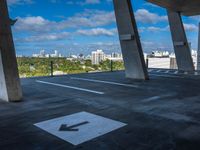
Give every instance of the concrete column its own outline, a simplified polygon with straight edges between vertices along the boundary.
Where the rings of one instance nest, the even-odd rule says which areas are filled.
[[[0,0],[0,99],[6,101],[12,102],[13,101],[20,101],[22,97],[22,93],[18,71],[16,58],[15,51],[12,34],[11,29],[10,21],[8,11],[7,4],[6,0]]]
[[[149,79],[148,74],[144,59],[143,52],[137,27],[132,7],[131,2],[131,0],[113,0],[117,24],[119,35],[121,46],[124,61],[126,77],[128,78],[137,79]]]
[[[180,13],[176,12],[175,12],[168,10],[168,15],[169,23],[171,31],[172,38],[177,61],[178,69],[184,71],[194,71],[194,66],[192,58],[191,53],[187,39],[185,31],[182,20]]]
[[[200,22],[199,24],[199,29],[198,40],[198,44],[197,57],[197,70],[200,70]]]

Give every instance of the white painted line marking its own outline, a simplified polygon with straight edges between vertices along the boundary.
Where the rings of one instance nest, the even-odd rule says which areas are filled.
[[[127,84],[120,83],[107,81],[97,80],[93,79],[81,78],[71,77],[71,79],[76,80],[89,81],[91,82],[102,83],[115,85],[129,87],[138,88],[138,86]]]
[[[173,96],[177,95],[173,93],[172,94],[168,94],[157,96],[150,97],[146,99],[143,100],[143,102],[153,102],[157,100],[158,100],[172,96]]]
[[[173,78],[183,78],[185,77],[178,76],[166,75],[161,75],[155,74],[151,74],[152,76],[165,77],[170,78],[168,77]]]
[[[34,125],[43,130],[53,135],[58,137],[63,140],[68,142],[74,145],[78,145],[91,140],[98,137],[106,134],[123,127],[127,125],[127,124],[117,121],[113,120],[93,114],[85,112],[80,112],[74,114],[57,118],[49,120],[34,124]]]
[[[156,72],[158,73],[162,71],[163,70],[157,70]]]
[[[52,85],[56,86],[61,87],[72,89],[82,91],[91,93],[103,95],[104,93],[105,92],[101,92],[87,89],[76,87],[70,86],[59,84],[48,82],[37,80],[36,81],[36,82],[44,84]]]
[[[148,102],[158,100],[162,97],[160,96],[154,96],[143,100],[143,102]]]
[[[174,74],[178,74],[178,71],[175,71]]]
[[[170,72],[168,69],[167,71],[165,71],[166,74]]]

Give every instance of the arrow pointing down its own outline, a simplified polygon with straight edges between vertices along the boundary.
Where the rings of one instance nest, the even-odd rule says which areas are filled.
[[[69,126],[66,124],[62,124],[59,129],[59,131],[79,131],[79,129],[75,128],[89,123],[88,121],[83,121],[85,122],[80,123],[70,126]]]

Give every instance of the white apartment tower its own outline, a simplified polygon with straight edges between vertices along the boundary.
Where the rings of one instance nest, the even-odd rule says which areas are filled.
[[[93,51],[91,56],[91,60],[93,65],[98,65],[101,61],[105,60],[105,55],[103,51],[101,50],[96,50],[98,51]]]

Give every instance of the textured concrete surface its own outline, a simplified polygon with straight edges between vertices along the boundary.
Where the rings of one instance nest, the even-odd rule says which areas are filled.
[[[168,18],[171,32],[174,48],[175,53],[176,57],[176,59],[178,67],[179,70],[190,71],[194,71],[194,66],[191,54],[191,50],[189,46],[185,31],[182,20],[181,16],[179,12],[174,12],[169,10],[167,11],[168,15]]]
[[[0,3],[0,99],[6,101],[20,101],[22,97],[22,93],[19,76],[18,73],[17,62],[16,58],[15,51],[12,34],[10,22],[6,0],[1,0]]]
[[[22,150],[26,149],[33,150],[41,150],[45,149],[52,150],[60,150],[64,149],[71,150],[89,150],[93,149],[98,150],[200,150],[200,84],[199,86],[200,76],[196,75],[180,73],[182,74],[165,73],[165,70],[158,71],[154,70],[150,70],[150,74],[151,80],[147,81],[133,80],[124,79],[124,72],[102,73],[84,74],[63,76],[50,78],[51,77],[38,78],[22,79],[22,84],[24,96],[24,101],[17,103],[12,103],[0,102],[0,150]],[[99,137],[77,146],[74,146],[36,127],[33,124],[43,121],[75,113],[84,111],[129,124],[120,129]],[[38,80],[87,89],[104,92],[104,94],[97,94],[79,90],[38,83],[36,80]],[[92,81],[82,80],[77,79],[89,79]]]
[[[113,0],[114,7],[116,19],[119,35],[120,41],[125,67],[125,73],[127,78],[136,79],[148,79],[148,75],[147,70],[144,59],[143,52],[137,27],[131,3],[131,0]]]
[[[199,4],[200,6],[200,1],[196,0],[180,0],[182,1],[178,0],[145,0],[147,1],[155,4],[156,5],[166,8],[173,11],[180,12],[184,15],[189,16],[199,15],[200,13]]]

